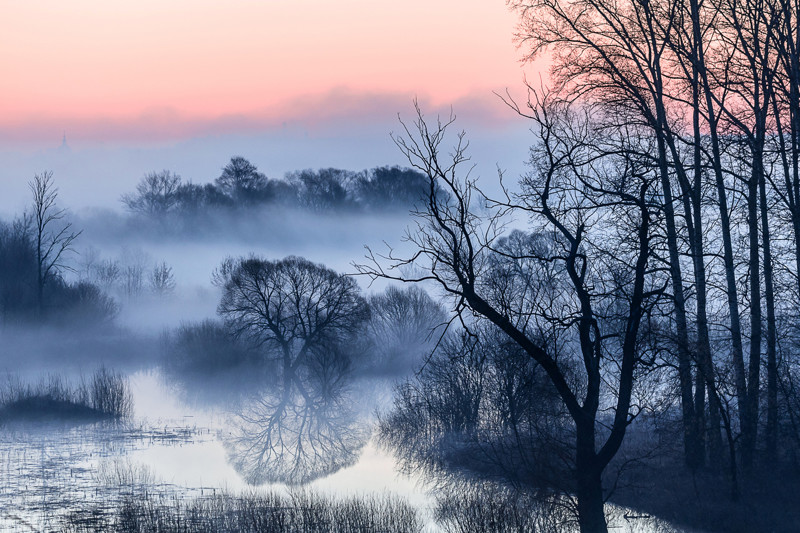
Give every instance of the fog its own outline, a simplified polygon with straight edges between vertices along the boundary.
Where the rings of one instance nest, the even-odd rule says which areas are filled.
[[[57,3],[51,0],[17,10],[4,5],[0,64],[0,322],[0,530],[84,533],[293,532],[380,533],[743,533],[800,530],[800,203],[800,2],[510,0],[482,12],[476,2],[219,2]]]
[[[575,531],[574,429],[565,402],[537,360],[502,327],[515,327],[555,352],[555,372],[578,391],[584,387],[573,326],[579,322],[562,267],[558,235],[530,223],[537,210],[492,203],[487,197],[506,199],[504,185],[517,192],[529,157],[525,127],[485,126],[469,137],[469,152],[450,151],[461,173],[426,165],[427,147],[416,153],[375,123],[277,131],[145,145],[75,143],[38,151],[0,152],[0,180],[8,184],[0,208],[0,474],[9,483],[0,493],[0,509],[18,509],[16,514],[0,515],[0,529],[16,530],[23,523],[42,530],[151,530],[192,517],[194,530],[260,531],[263,508],[281,509],[278,530],[305,530],[320,524],[349,523],[342,531],[484,531],[498,523],[499,531]],[[633,393],[640,413],[607,478],[636,465],[636,480],[649,480],[651,450],[678,446],[679,434],[669,375],[673,366],[660,361],[639,377]],[[665,517],[645,513],[651,503],[626,493],[613,502],[599,502],[610,527],[645,532],[684,531]],[[612,290],[601,298],[616,298],[596,327],[618,328],[626,291]],[[591,272],[598,287],[604,287],[603,272],[623,273],[613,281],[624,283],[628,258],[602,253],[603,260],[618,264]],[[596,340],[609,343],[608,360],[617,359],[616,330]],[[613,410],[614,395],[606,391],[597,401],[601,411]],[[608,435],[609,414],[601,413],[597,435]],[[620,231],[594,236],[604,243],[625,238]],[[468,293],[478,285],[486,300]],[[485,312],[491,303],[504,314]],[[603,378],[619,379],[613,368]]]
[[[286,164],[285,171],[337,165],[356,171],[399,161],[384,154],[392,144],[373,140],[358,157],[345,144],[359,140],[355,135],[336,143],[300,136],[293,138],[204,139],[172,146],[62,148],[24,156],[6,153],[3,179],[11,184],[3,198],[3,250],[23,262],[4,264],[4,319],[0,325],[2,368],[5,378],[0,425],[17,428],[12,439],[0,442],[0,452],[10,457],[27,457],[27,443],[46,449],[56,470],[48,475],[58,494],[46,513],[28,490],[0,497],[0,507],[18,506],[20,519],[48,528],[64,522],[66,515],[101,505],[94,497],[82,502],[66,487],[79,487],[113,503],[138,485],[155,494],[194,498],[210,485],[215,490],[284,490],[285,485],[321,487],[323,491],[340,497],[348,491],[385,490],[421,504],[428,499],[408,481],[364,484],[351,480],[366,469],[392,470],[392,459],[370,441],[377,407],[388,406],[392,382],[405,376],[432,346],[425,330],[414,333],[420,338],[401,348],[401,355],[383,353],[389,373],[367,357],[370,327],[361,319],[352,339],[365,348],[316,352],[312,362],[284,369],[270,350],[250,338],[231,339],[217,311],[225,288],[211,281],[225,259],[240,261],[253,256],[270,263],[292,256],[307,258],[311,274],[355,273],[354,263],[363,261],[367,246],[383,250],[387,237],[398,244],[413,219],[408,215],[413,204],[360,212],[342,208],[324,212],[278,202],[249,206],[209,208],[198,216],[176,212],[162,217],[129,211],[120,201],[149,170],[167,168],[196,184],[213,183],[233,155],[259,153],[252,161],[271,160],[261,171],[281,181],[283,172],[269,170]],[[36,211],[27,183],[44,169],[53,169],[54,223],[41,235],[58,246],[60,231],[69,222],[76,237],[54,263],[53,277],[44,285],[45,312],[35,310],[35,257],[35,238],[28,237],[35,226],[15,230],[12,222]],[[79,403],[94,397],[88,384],[99,368],[109,368],[124,375],[131,387],[132,411],[113,424],[84,420]],[[56,292],[75,290],[84,283],[96,288],[114,307],[107,317],[90,312],[85,319],[57,302]],[[359,277],[352,287],[359,300],[382,292],[389,284]],[[33,474],[22,468],[3,474],[12,487]],[[91,466],[86,475],[64,479],[63,468],[73,473],[86,460]],[[30,426],[33,421],[55,417],[56,425]],[[151,275],[159,268],[166,277],[157,288]],[[384,337],[391,334],[391,324],[374,330]],[[264,427],[273,428],[269,439],[258,436]],[[18,306],[9,303],[12,294],[23,295]],[[1,524],[12,529],[18,525],[13,518]],[[114,518],[113,505],[101,521]],[[343,492],[340,477],[352,486]],[[84,305],[78,296],[72,306]],[[196,461],[209,464],[197,470]],[[365,449],[367,466],[360,462]],[[100,479],[104,489],[93,489]],[[335,372],[327,368],[335,360]]]
[[[157,332],[161,327],[174,326],[183,321],[214,317],[220,291],[211,284],[211,275],[225,257],[256,255],[271,259],[278,259],[293,255],[301,256],[343,273],[354,273],[353,262],[363,262],[366,245],[381,251],[386,235],[392,235],[398,242],[412,221],[407,213],[391,213],[387,215],[317,214],[289,209],[249,215],[243,220],[226,216],[215,222],[215,227],[206,233],[168,235],[161,238],[147,232],[137,235],[136,227],[129,227],[127,217],[114,213],[98,213],[75,218],[84,230],[80,241],[91,245],[84,248],[76,244],[77,253],[73,258],[76,271],[71,276],[80,277],[82,259],[92,255],[98,260],[113,259],[142,261],[149,267],[156,262],[165,261],[173,270],[176,286],[173,294],[159,298],[146,294],[128,300],[120,311],[120,322],[126,326]],[[370,279],[361,277],[358,282],[368,291]],[[382,288],[386,283],[378,282],[373,288]]]

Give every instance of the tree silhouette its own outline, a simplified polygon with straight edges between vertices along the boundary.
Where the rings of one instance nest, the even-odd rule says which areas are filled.
[[[41,174],[36,174],[29,184],[33,197],[33,210],[32,219],[37,267],[37,298],[39,313],[43,317],[45,308],[44,293],[45,286],[51,277],[68,267],[63,261],[64,254],[72,250],[72,244],[82,232],[72,232],[72,224],[64,221],[66,212],[56,206],[58,191],[54,184],[52,171],[46,171]]]

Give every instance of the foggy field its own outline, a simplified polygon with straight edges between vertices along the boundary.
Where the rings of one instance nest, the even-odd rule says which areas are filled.
[[[291,211],[240,221],[243,227],[222,234],[160,235],[88,219],[81,239],[92,243],[91,249],[73,255],[74,271],[65,273],[66,279],[88,278],[91,274],[83,260],[90,254],[97,265],[107,258],[125,262],[167,262],[176,282],[170,293],[130,293],[108,286],[120,307],[113,324],[99,329],[59,325],[40,327],[22,322],[3,325],[8,398],[28,396],[72,398],[76,387],[86,386],[98,365],[121,371],[132,393],[130,415],[119,421],[94,421],[53,410],[42,423],[42,414],[26,411],[0,425],[3,487],[0,500],[2,530],[100,531],[109,528],[142,532],[156,526],[148,522],[123,522],[139,513],[168,530],[252,530],[253,524],[224,522],[232,516],[252,516],[252,509],[276,505],[271,498],[283,499],[278,507],[301,512],[296,491],[310,490],[308,504],[315,508],[355,498],[373,518],[359,520],[389,521],[399,531],[486,531],[486,520],[498,522],[490,510],[485,518],[458,516],[450,501],[438,511],[436,494],[427,492],[428,482],[416,475],[403,475],[392,452],[374,442],[376,416],[391,408],[393,385],[410,376],[437,340],[425,330],[439,325],[446,318],[423,291],[407,302],[393,292],[374,301],[388,320],[361,326],[388,344],[367,356],[375,359],[337,364],[320,374],[286,382],[274,364],[264,361],[262,349],[246,340],[231,341],[216,318],[221,289],[211,284],[211,274],[225,257],[245,256],[257,250],[266,257],[304,256],[352,273],[367,244],[380,246],[383,235],[400,235],[411,220],[407,215],[312,215]],[[382,295],[386,284],[355,277],[364,294]],[[275,423],[281,425],[279,441],[264,440],[257,435]],[[305,526],[287,525],[298,519],[287,515],[274,522],[277,532]],[[287,217],[302,217],[304,226],[281,229]],[[513,531],[524,527],[505,516]],[[316,388],[321,396],[312,400],[306,396]],[[409,517],[398,522],[398,508]],[[372,526],[361,526],[351,531],[370,531]],[[316,525],[313,530],[328,531],[328,526]],[[530,522],[522,530],[538,531]],[[259,227],[275,228],[259,235]]]

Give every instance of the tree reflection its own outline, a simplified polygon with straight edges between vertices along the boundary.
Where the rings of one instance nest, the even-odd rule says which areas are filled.
[[[229,461],[247,483],[255,485],[278,482],[293,485],[307,483],[326,476],[355,463],[370,434],[368,423],[354,407],[356,401],[351,384],[348,360],[339,354],[315,353],[307,365],[296,369],[285,367],[277,386],[263,391],[244,404],[232,421],[232,430],[225,444]]]

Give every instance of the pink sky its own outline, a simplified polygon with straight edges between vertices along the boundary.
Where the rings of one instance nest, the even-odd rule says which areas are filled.
[[[433,106],[470,102],[477,105],[494,98],[490,91],[520,86],[523,72],[512,36],[516,19],[502,0],[232,0],[224,2],[208,0],[69,0],[12,0],[4,4],[0,32],[0,140],[24,140],[59,137],[64,129],[71,138],[184,138],[219,129],[226,133],[274,125],[287,121],[373,113],[378,106],[400,106],[386,111],[391,115],[408,110],[414,94]]]

